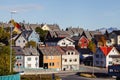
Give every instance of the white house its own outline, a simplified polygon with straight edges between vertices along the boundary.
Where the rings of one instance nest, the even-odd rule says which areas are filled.
[[[120,30],[116,31],[113,31],[110,35],[111,43],[114,45],[120,45]]]
[[[71,46],[75,47],[74,43],[75,41],[67,37],[65,38],[64,38],[58,41],[57,45],[58,45],[62,47]]]
[[[109,67],[107,66],[112,65],[113,59],[111,56],[115,55],[119,55],[119,53],[115,47],[111,47],[103,46],[105,47],[101,47],[97,49],[96,54],[94,54],[94,64],[95,66],[104,67]]]
[[[62,70],[79,70],[79,54],[75,48],[73,47],[61,47],[61,48],[64,52],[64,54],[62,54]]]
[[[24,36],[23,34],[22,36],[22,33],[18,35],[14,41],[15,42],[15,46],[20,46],[22,49],[28,41],[27,40]]]
[[[25,55],[24,58],[24,67],[27,68],[39,68],[39,54],[36,48],[31,48],[33,47],[29,48],[24,48],[23,51]]]

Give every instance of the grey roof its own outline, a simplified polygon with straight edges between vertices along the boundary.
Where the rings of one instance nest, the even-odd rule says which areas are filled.
[[[70,51],[74,51],[76,53],[74,54],[79,54],[79,53],[75,48],[71,46],[66,46],[68,47],[61,47],[61,48],[64,52],[65,55],[66,53],[66,52]]]
[[[14,46],[12,47],[15,52],[15,55],[24,55],[24,53],[21,47],[19,46]]]
[[[78,36],[82,34],[84,30],[82,29],[84,28],[68,28],[67,32],[72,36],[76,36],[77,35]]]
[[[92,38],[92,36],[88,30],[87,31],[83,31],[82,35],[80,36],[84,35],[87,39],[91,40]]]
[[[39,53],[36,48],[31,47],[29,48],[24,48],[23,51],[26,56],[39,56]]]
[[[58,25],[56,24],[44,24],[47,25],[50,29],[50,31],[59,31],[60,29]]]
[[[43,46],[38,48],[40,49],[40,50],[43,55],[50,55],[48,56],[52,55],[54,56],[55,55],[60,55],[64,53],[59,46]]]
[[[120,35],[120,30],[116,30],[116,31],[111,32],[114,33],[117,35]]]
[[[18,34],[15,40],[15,41],[22,35],[27,41],[29,37],[32,32],[32,30],[24,30],[26,31],[22,31],[19,35]]]

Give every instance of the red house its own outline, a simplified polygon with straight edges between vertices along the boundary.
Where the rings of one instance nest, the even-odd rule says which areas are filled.
[[[79,39],[78,43],[78,47],[83,48],[87,48],[89,43],[89,40],[84,36],[83,36]]]

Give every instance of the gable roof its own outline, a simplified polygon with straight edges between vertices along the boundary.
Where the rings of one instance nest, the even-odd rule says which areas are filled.
[[[24,30],[26,31],[22,31],[16,38],[15,41],[22,35],[27,41],[28,39],[31,34],[33,30]]]
[[[26,56],[39,56],[39,54],[36,48],[31,47],[29,48],[24,48],[23,51]]]
[[[92,36],[90,32],[88,31],[83,31],[82,35],[80,36],[84,36],[90,40],[92,39]]]
[[[67,51],[75,51],[75,54],[79,54],[79,52],[72,46],[68,46],[66,47],[62,47],[60,48],[64,51],[64,55]]]
[[[12,47],[15,52],[15,55],[24,55],[24,53],[21,47],[19,46],[14,46]]]
[[[120,30],[116,30],[116,31],[111,32],[114,33],[117,35],[120,35]]]
[[[103,53],[106,57],[112,49],[114,47],[110,47],[104,46],[102,47],[100,47],[100,49]]]
[[[58,46],[43,46],[39,47],[40,50],[43,55],[53,56],[56,55],[60,55],[64,53],[60,47]]]

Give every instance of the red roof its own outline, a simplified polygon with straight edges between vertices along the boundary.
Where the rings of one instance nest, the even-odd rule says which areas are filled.
[[[100,47],[101,51],[103,52],[105,56],[107,56],[113,47],[109,47],[105,46],[104,47]]]

